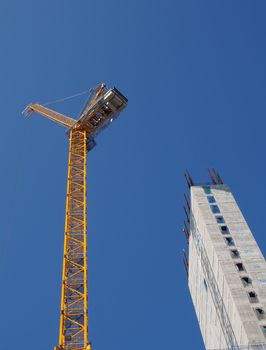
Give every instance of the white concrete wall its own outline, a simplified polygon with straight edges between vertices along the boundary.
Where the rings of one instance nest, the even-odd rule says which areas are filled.
[[[191,208],[210,262],[232,326],[238,345],[243,346],[255,343],[265,343],[265,337],[260,327],[262,325],[266,325],[266,319],[258,320],[254,310],[256,306],[264,309],[266,318],[266,262],[232,194],[227,186],[223,185],[211,186],[212,194],[206,195],[201,186],[192,186],[191,191]],[[222,349],[227,347],[226,342],[209,290],[204,287],[204,276],[192,236],[190,234],[189,257],[189,287],[205,345],[207,349]],[[225,241],[225,237],[233,237],[235,246],[230,248],[239,250],[240,258],[231,258],[230,250]],[[222,215],[231,235],[223,235],[218,227],[224,224],[217,224],[215,216]],[[210,204],[206,197],[211,195],[213,195],[220,210],[220,214],[213,214],[210,208]],[[250,303],[247,292],[255,291],[258,296],[259,303]],[[240,276],[249,276],[252,281],[252,286],[244,287]],[[234,265],[238,262],[242,262],[246,271],[240,273]]]

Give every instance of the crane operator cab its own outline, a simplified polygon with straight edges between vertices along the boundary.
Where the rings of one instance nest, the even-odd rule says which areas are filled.
[[[88,152],[94,148],[96,144],[95,139],[98,135],[100,133],[115,120],[126,106],[128,102],[127,98],[122,95],[114,86],[102,95],[99,96],[89,109],[84,112],[76,123],[88,132],[87,147]]]

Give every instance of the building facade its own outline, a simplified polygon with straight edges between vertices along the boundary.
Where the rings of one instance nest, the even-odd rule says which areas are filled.
[[[191,186],[189,250],[189,261],[188,278],[189,288],[200,327],[206,349],[216,349],[261,348],[266,349],[266,265],[265,260],[238,206],[228,186],[222,185]]]

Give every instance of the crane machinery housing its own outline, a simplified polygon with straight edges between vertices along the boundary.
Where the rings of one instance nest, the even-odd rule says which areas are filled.
[[[59,345],[55,346],[54,350],[91,350],[91,343],[88,336],[88,298],[87,253],[87,211],[86,194],[87,190],[86,169],[87,152],[91,150],[96,144],[95,137],[115,119],[127,105],[128,100],[115,88],[107,89],[105,84],[101,84],[96,90],[93,97],[84,109],[79,119],[77,120],[57,112],[40,104],[31,104],[26,107],[24,114],[28,115],[35,112],[68,128],[68,134],[70,143],[69,149],[66,206],[63,263],[62,274],[62,283],[59,332]]]

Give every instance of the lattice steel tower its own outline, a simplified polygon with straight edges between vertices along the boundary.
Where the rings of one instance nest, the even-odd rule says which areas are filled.
[[[107,91],[105,84],[101,84],[96,90],[94,96],[84,109],[78,121],[39,104],[32,104],[26,107],[25,114],[36,112],[68,128],[68,134],[70,142],[69,152],[66,207],[63,263],[59,337],[59,346],[55,346],[55,350],[91,350],[91,344],[88,337],[88,295],[87,272],[87,211],[86,194],[87,190],[86,177],[86,155],[95,145],[95,137],[117,117],[127,104],[127,100],[117,89],[112,88]]]

